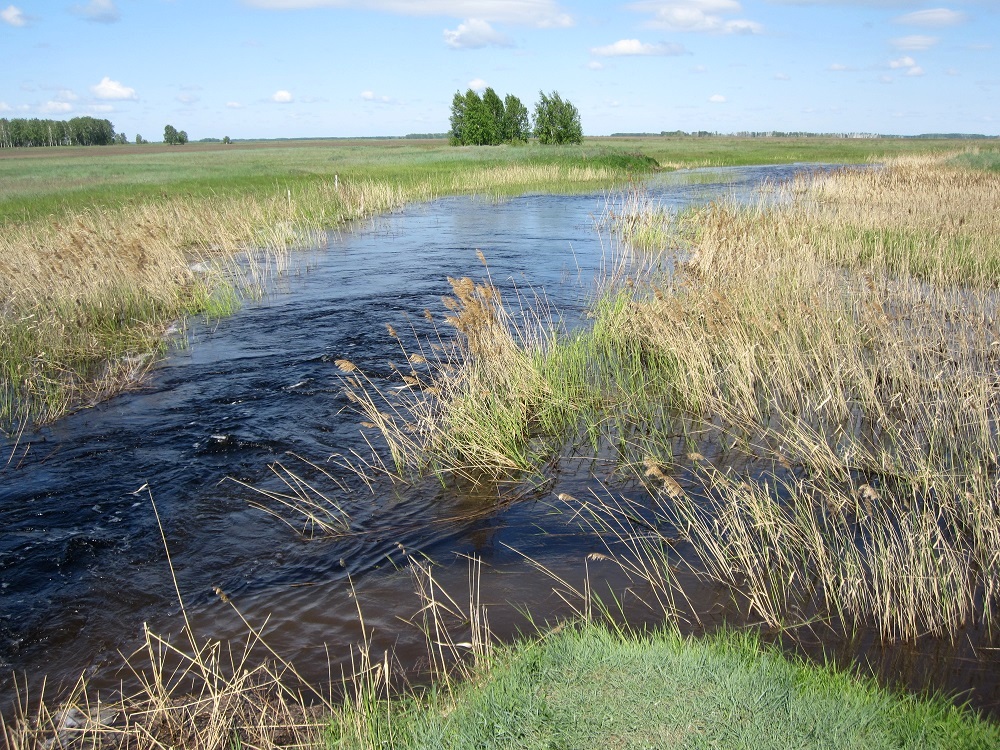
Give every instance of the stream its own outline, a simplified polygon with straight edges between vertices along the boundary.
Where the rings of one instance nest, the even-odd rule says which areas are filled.
[[[409,556],[437,562],[435,577],[459,602],[468,596],[469,555],[482,559],[482,596],[494,631],[504,638],[528,627],[527,611],[536,622],[571,612],[529,557],[576,587],[589,575],[594,585],[619,594],[630,584],[613,564],[585,561],[604,546],[558,508],[557,493],[584,496],[599,469],[583,458],[538,490],[498,506],[495,488],[462,491],[433,482],[404,487],[381,481],[368,488],[332,457],[371,453],[334,361],[347,358],[374,380],[391,384],[406,359],[385,325],[406,334],[427,331],[424,309],[441,319],[449,277],[486,277],[476,251],[484,253],[490,276],[508,300],[543,295],[568,327],[578,322],[613,250],[594,226],[609,200],[603,193],[571,196],[528,195],[498,203],[476,197],[455,197],[414,205],[345,232],[328,232],[321,247],[305,251],[263,300],[248,302],[237,314],[217,322],[191,322],[186,335],[135,389],[0,445],[0,712],[9,710],[15,679],[35,690],[47,676],[47,694],[56,695],[84,674],[95,689],[110,690],[126,679],[121,660],[141,645],[144,623],[152,632],[178,634],[183,624],[173,574],[195,633],[201,638],[241,639],[247,629],[229,602],[256,627],[266,622],[266,642],[310,681],[325,683],[362,637],[359,609],[377,647],[393,648],[403,666],[419,665],[425,652],[421,632],[410,621],[419,607]],[[795,647],[813,655],[838,647],[888,682],[959,693],[992,716],[1000,715],[997,661],[983,660],[972,640],[887,649],[863,634],[850,643],[799,643]],[[270,466],[276,462],[330,489],[350,519],[350,534],[310,541],[254,505],[264,499],[251,488],[283,489]],[[745,195],[764,180],[786,180],[801,166],[693,170],[659,175],[649,183],[649,195],[665,207],[680,207],[734,193]],[[691,598],[708,623],[725,616],[726,594],[700,583]],[[636,619],[653,618],[635,586],[624,601]],[[351,485],[348,493],[335,488],[316,466]],[[639,490],[621,479],[615,492]]]

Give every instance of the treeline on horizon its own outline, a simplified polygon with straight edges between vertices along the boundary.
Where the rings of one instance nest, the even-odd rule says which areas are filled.
[[[111,120],[82,116],[66,120],[59,120],[16,118],[12,119],[0,118],[0,148],[108,145],[125,142],[124,134],[116,135]]]

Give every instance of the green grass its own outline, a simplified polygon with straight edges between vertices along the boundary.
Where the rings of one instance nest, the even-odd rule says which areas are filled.
[[[0,222],[23,221],[87,207],[145,203],[168,197],[203,197],[271,194],[304,184],[334,179],[391,181],[405,190],[429,182],[435,194],[449,194],[455,173],[507,165],[581,165],[620,171],[621,176],[650,169],[651,162],[614,144],[589,143],[581,147],[502,146],[454,148],[441,141],[373,141],[357,142],[304,141],[291,144],[253,143],[228,146],[196,144],[184,147],[149,146],[0,150]]]
[[[848,748],[875,750],[882,748],[995,748],[1000,742],[1000,729],[938,698],[926,699],[891,692],[856,676],[788,659],[749,635],[725,632],[698,639],[684,638],[671,629],[641,636],[621,634],[596,625],[571,627],[497,651],[490,668],[481,670],[451,692],[441,691],[373,711],[366,723],[347,712],[330,724],[329,747],[460,748],[538,748],[568,750],[578,748],[715,748],[727,749]]]
[[[428,180],[444,193],[456,171],[510,164],[581,164],[634,172],[645,168],[643,156],[667,167],[725,166],[802,162],[855,163],[906,153],[934,153],[972,148],[979,142],[942,140],[862,140],[814,138],[805,139],[693,138],[650,137],[646,138],[587,138],[582,146],[546,147],[536,145],[454,148],[439,140],[251,142],[224,146],[220,144],[191,144],[180,148],[154,145],[77,148],[0,150],[0,223],[28,220],[94,205],[109,206],[146,202],[168,196],[206,196],[268,193],[334,177],[390,181],[405,187]]]

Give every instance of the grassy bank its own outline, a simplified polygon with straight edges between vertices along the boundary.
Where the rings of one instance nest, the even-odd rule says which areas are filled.
[[[700,576],[726,584],[752,615],[776,627],[816,619],[873,628],[888,640],[957,635],[964,627],[995,627],[1000,597],[997,581],[1000,517],[996,468],[1000,459],[997,376],[1000,292],[1000,181],[996,172],[956,167],[950,157],[906,157],[880,168],[810,175],[767,194],[753,205],[719,203],[675,215],[636,197],[606,217],[620,241],[621,261],[597,296],[592,326],[568,336],[512,317],[492,286],[457,280],[448,321],[459,335],[448,361],[416,365],[412,374],[425,387],[385,400],[371,388],[355,390],[370,423],[382,429],[400,471],[492,481],[516,478],[557,464],[566,446],[587,446],[643,479],[653,500],[644,524],[621,532],[626,539],[642,538],[652,567],[687,564]],[[600,524],[617,514],[597,496],[586,505]]]
[[[723,632],[697,639],[685,638],[670,628],[639,635],[593,625],[563,626],[513,645],[487,648],[461,670],[462,680],[439,678],[430,688],[388,690],[392,659],[360,652],[354,678],[344,683],[344,700],[306,708],[287,668],[220,670],[216,650],[207,648],[191,661],[182,662],[183,673],[147,672],[147,690],[120,703],[88,701],[78,692],[74,701],[31,718],[0,725],[9,750],[57,747],[122,748],[202,747],[207,748],[399,748],[706,748],[922,748],[985,750],[1000,744],[1000,728],[939,698],[922,698],[891,692],[866,679],[790,659],[746,634]]]
[[[20,152],[0,158],[0,215],[4,220],[0,249],[0,292],[4,301],[0,335],[0,427],[56,419],[68,410],[113,394],[141,376],[163,344],[164,330],[194,314],[221,315],[235,310],[243,296],[260,294],[268,276],[284,267],[289,250],[323,241],[313,233],[444,194],[471,193],[497,197],[529,191],[595,190],[619,184],[651,167],[647,159],[601,147],[579,150],[402,148],[347,145],[331,151],[305,148],[170,151],[161,149],[52,149],[57,153]]]
[[[1000,732],[943,702],[895,695],[847,675],[791,661],[744,635],[720,634],[693,641],[668,630],[642,636],[622,635],[597,626],[572,627],[496,652],[488,665],[454,690],[394,706],[365,725],[366,732],[356,733],[354,717],[342,716],[331,726],[334,747],[459,748],[756,748],[989,748],[1000,742]]]

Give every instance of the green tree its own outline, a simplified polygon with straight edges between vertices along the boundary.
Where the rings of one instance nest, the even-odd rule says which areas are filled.
[[[505,111],[504,103],[500,98],[492,87],[487,87],[484,92],[482,97],[483,107],[489,115],[490,123],[490,139],[488,145],[497,145],[504,142],[503,131],[503,123]]]
[[[562,99],[556,90],[549,95],[539,91],[540,97],[535,107],[535,122],[534,133],[542,144],[582,143],[582,128],[578,110],[571,102]]]
[[[464,138],[464,127],[466,104],[466,97],[457,90],[453,97],[450,120],[449,141],[451,145],[466,145]]]
[[[504,111],[501,123],[501,141],[507,143],[527,142],[531,129],[528,111],[518,97],[508,94],[504,100]]]
[[[178,131],[173,126],[169,124],[165,126],[163,140],[165,144],[172,145],[178,143]]]
[[[177,132],[177,137],[176,144],[181,145],[188,143],[188,136],[186,131],[182,130]]]
[[[487,109],[479,95],[471,88],[466,91],[462,135],[462,145],[489,145],[494,142],[495,134],[495,128],[491,112]]]
[[[223,137],[222,142],[222,143],[227,145],[232,143],[231,139],[228,135]]]

